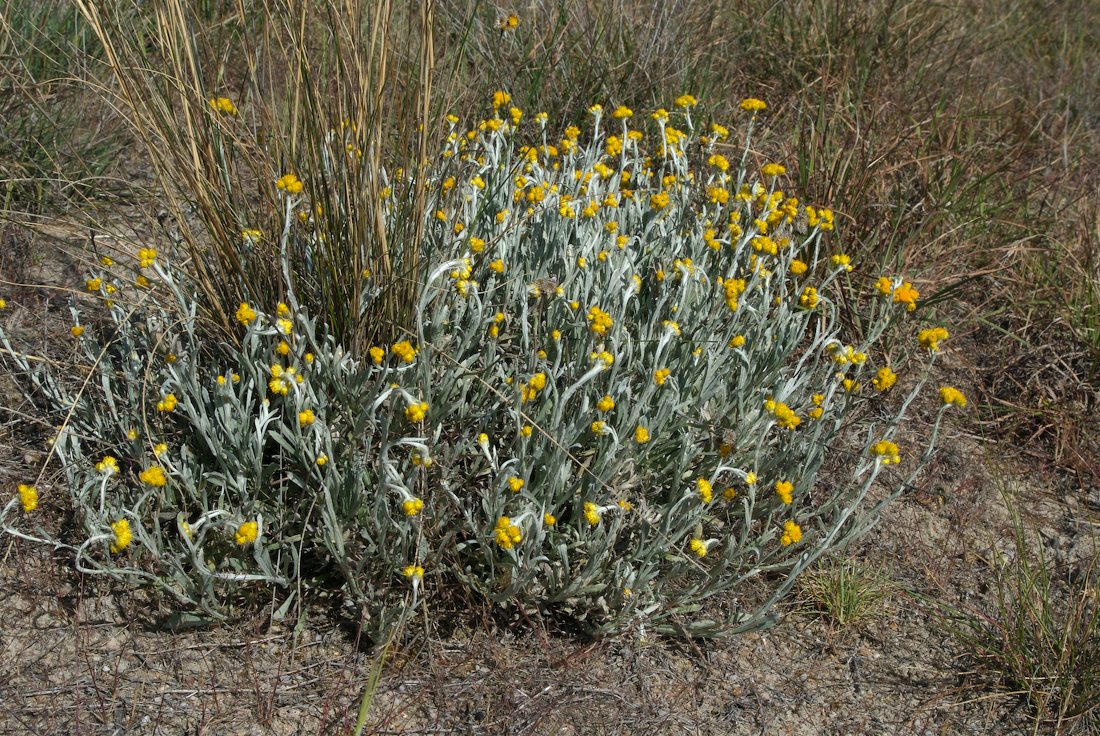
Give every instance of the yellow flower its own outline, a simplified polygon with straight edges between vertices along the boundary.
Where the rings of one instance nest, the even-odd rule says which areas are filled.
[[[114,538],[110,546],[110,553],[119,553],[131,544],[132,539],[132,535],[128,521],[125,519],[120,519],[110,525],[114,535]]]
[[[402,573],[404,577],[417,580],[423,580],[424,568],[418,565],[410,564],[403,569]]]
[[[521,436],[526,437],[530,437],[533,432],[533,427],[530,425],[523,425],[520,430]]]
[[[503,549],[507,550],[511,549],[522,540],[522,534],[520,528],[516,525],[512,523],[509,517],[501,516],[498,521],[494,529],[494,534],[497,544]]]
[[[819,298],[816,289],[813,287],[806,287],[800,297],[799,300],[800,305],[807,309],[812,309],[816,307],[819,302]]]
[[[407,517],[411,517],[415,516],[421,512],[424,506],[424,502],[419,498],[415,498],[405,500],[402,505],[402,510]]]
[[[882,465],[897,464],[900,462],[899,447],[894,443],[889,441],[883,440],[872,445],[871,452],[873,456],[882,458]]]
[[[959,408],[965,408],[967,404],[967,400],[964,394],[957,389],[949,386],[942,386],[939,391],[942,401],[945,405],[953,405]]]
[[[802,536],[802,531],[799,525],[789,519],[784,524],[784,531],[780,541],[783,546],[788,546],[801,540]]]
[[[391,353],[397,356],[406,363],[412,363],[414,360],[418,351],[410,342],[406,340],[394,344],[391,348]]]
[[[284,340],[279,343],[276,347],[276,351],[279,355],[284,356],[289,355],[290,351],[290,345]]]
[[[592,502],[585,502],[583,506],[583,510],[586,521],[592,526],[597,525],[601,519],[601,513],[597,505]]]
[[[238,112],[237,108],[229,98],[223,97],[212,98],[208,101],[210,106],[218,113],[231,116],[236,116]]]
[[[698,103],[697,99],[693,96],[689,94],[685,94],[676,98],[674,102],[677,107],[688,108],[696,106]]]
[[[328,462],[328,458],[327,454],[322,454],[316,457],[315,463],[318,467],[322,467]]]
[[[589,323],[591,331],[600,336],[605,336],[613,324],[610,314],[604,311],[597,305],[592,305],[589,309],[586,318]]]
[[[106,455],[95,465],[97,472],[106,475],[118,474],[119,468],[117,460],[114,456]]]
[[[71,336],[79,338],[85,333],[85,326],[76,325],[70,328],[70,333],[73,335]]]
[[[18,491],[21,503],[26,514],[32,512],[37,508],[38,502],[38,495],[36,487],[24,484],[18,484]]]
[[[543,521],[546,526],[552,527],[556,524],[557,518],[552,514],[548,513],[544,513]]]
[[[699,478],[696,482],[697,490],[704,504],[708,504],[711,503],[713,495],[713,488],[711,483],[707,479]]]
[[[705,557],[708,551],[706,543],[702,540],[694,537],[690,542],[690,548],[693,553],[700,558]]]
[[[236,319],[243,324],[248,325],[256,319],[257,315],[256,311],[252,309],[248,303],[242,302],[235,313]]]
[[[894,303],[904,304],[908,311],[914,311],[917,305],[916,302],[920,295],[918,290],[913,287],[911,283],[907,282],[903,282],[903,284],[895,289],[893,293],[893,299]]]
[[[938,327],[921,330],[918,334],[918,341],[921,347],[928,349],[932,351],[937,351],[939,342],[948,338],[950,333],[944,328]]]
[[[606,429],[606,422],[599,420],[595,420],[590,424],[591,431],[595,434],[603,434]]]
[[[746,338],[742,335],[734,335],[730,340],[728,344],[730,348],[736,349],[744,346],[746,342]]]
[[[142,248],[138,250],[139,267],[144,268],[148,268],[153,265],[157,257],[157,250],[154,248]]]
[[[659,386],[663,386],[671,372],[669,368],[663,368],[655,371],[654,378],[655,383]]]
[[[890,294],[893,289],[892,281],[886,276],[881,276],[876,282],[874,287],[881,295],[886,296],[890,295]]]
[[[156,444],[153,449],[154,456],[159,457],[166,453],[168,451],[168,447],[167,443],[162,442]]]
[[[524,480],[518,477],[514,476],[508,479],[508,483],[509,489],[514,493],[518,493],[522,489],[524,485]]]
[[[758,480],[756,473],[752,471],[746,473],[744,481],[746,485],[751,486],[755,485]]]
[[[494,110],[497,110],[511,101],[511,97],[508,93],[501,90],[498,90],[493,93],[491,102]]]
[[[149,485],[156,487],[162,487],[166,485],[167,479],[163,469],[157,465],[153,465],[139,473],[139,480]]]
[[[872,381],[873,386],[880,392],[884,392],[890,389],[896,383],[897,375],[888,367],[883,367],[878,370],[875,377]]]
[[[653,210],[659,211],[667,207],[669,203],[669,194],[663,191],[650,196],[650,205]]]
[[[761,169],[762,175],[769,177],[776,177],[785,173],[785,167],[776,163],[769,163],[764,165]]]
[[[86,281],[86,287],[88,291],[93,292],[100,290],[102,286],[102,279],[97,277]]]
[[[306,409],[298,413],[298,419],[300,427],[305,427],[314,424],[315,420],[315,413],[310,409]]]
[[[505,269],[504,263],[502,259],[497,259],[489,264],[489,268],[493,271],[499,274],[503,273]]]
[[[596,405],[597,410],[601,412],[609,412],[615,408],[615,403],[610,395],[605,395]]]
[[[381,364],[385,356],[385,351],[382,347],[374,346],[369,349],[369,353],[373,361],[376,365]]]
[[[235,540],[237,545],[242,547],[250,543],[254,543],[258,537],[258,524],[254,521],[247,521],[238,526],[235,535]]]
[[[138,439],[138,431],[134,428],[130,428],[127,433],[127,439],[132,441]]]
[[[405,415],[410,422],[417,423],[424,420],[429,406],[426,402],[411,403],[405,410]]]
[[[162,398],[156,405],[156,409],[158,412],[165,413],[174,411],[177,405],[177,399],[173,393],[169,393]]]
[[[640,444],[643,444],[648,442],[650,438],[650,433],[644,426],[638,425],[635,430],[634,437],[635,441]]]
[[[740,109],[752,112],[764,111],[767,107],[765,102],[756,98],[745,98],[740,104]]]
[[[783,503],[788,505],[792,503],[793,485],[790,481],[781,481],[783,480],[775,482],[775,490],[780,499]]]
[[[728,159],[723,154],[715,153],[708,157],[707,163],[711,165],[723,172],[727,171],[730,166]],[[726,194],[728,198],[728,192]]]
[[[612,117],[616,119],[627,119],[633,116],[633,111],[629,108],[623,105],[618,105],[612,113]]]
[[[276,182],[277,188],[291,194],[296,194],[301,192],[304,186],[302,181],[293,173],[288,173],[281,177]]]

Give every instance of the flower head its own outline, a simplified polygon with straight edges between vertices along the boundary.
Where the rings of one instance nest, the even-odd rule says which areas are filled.
[[[900,455],[898,446],[892,442],[883,440],[872,445],[871,450],[873,456],[881,458],[883,465],[896,464],[900,463]]]
[[[601,517],[601,513],[598,506],[592,502],[585,502],[583,506],[583,510],[586,521],[592,526],[597,525],[600,521]]]
[[[108,476],[119,472],[119,468],[117,460],[114,456],[106,455],[95,465],[97,472]]]
[[[764,111],[767,107],[765,102],[759,99],[750,97],[743,100],[740,104],[740,109],[752,112]]]
[[[139,473],[139,480],[151,486],[158,487],[162,487],[166,485],[167,479],[163,469],[158,465],[153,465]]]
[[[110,546],[110,553],[116,553],[120,552],[130,545],[132,538],[129,522],[125,519],[120,519],[111,524],[111,528],[114,536],[113,540]]]
[[[236,319],[241,323],[247,325],[251,324],[257,317],[256,311],[246,302],[241,302],[235,314]]]
[[[799,525],[788,519],[784,524],[783,533],[780,540],[781,545],[786,546],[796,543],[802,539],[802,531]]]
[[[918,341],[921,347],[934,351],[938,351],[939,342],[948,338],[950,333],[944,328],[938,327],[921,330],[918,334]]]
[[[424,568],[418,565],[410,564],[405,567],[402,572],[403,576],[415,580],[422,580],[424,575]]]
[[[507,550],[511,549],[522,540],[522,533],[519,527],[512,523],[508,516],[501,516],[496,524],[494,528],[494,534],[497,545],[503,549]]]
[[[426,402],[413,402],[405,409],[405,415],[410,422],[417,423],[424,420],[429,406]]]
[[[238,112],[237,108],[229,98],[223,97],[218,97],[209,99],[209,104],[214,111],[221,114],[231,116],[236,116]]]
[[[407,517],[411,517],[415,516],[421,512],[424,506],[424,502],[419,498],[411,498],[402,502],[402,510]]]
[[[235,535],[235,540],[237,545],[242,547],[250,543],[254,543],[258,537],[258,523],[255,521],[247,521],[238,526]]]
[[[314,412],[310,409],[306,409],[298,413],[298,419],[300,427],[306,427],[314,424],[316,418]]]
[[[35,510],[38,504],[38,495],[36,487],[25,484],[18,484],[18,491],[21,503],[25,513],[29,513]]]
[[[641,425],[638,425],[635,430],[634,437],[635,441],[639,444],[646,444],[650,439],[650,434],[647,428]]]
[[[890,389],[896,383],[897,375],[888,367],[882,367],[876,372],[876,376],[872,381],[873,386],[880,392],[884,392]]]
[[[792,503],[793,485],[790,481],[781,480],[775,483],[775,490],[777,495],[783,503],[788,505]]]
[[[706,556],[708,550],[706,543],[702,540],[694,537],[690,542],[690,549],[697,557],[702,558]]]
[[[943,404],[949,406],[955,406],[958,408],[965,408],[967,404],[967,400],[964,394],[957,389],[949,386],[942,386],[939,391]]]

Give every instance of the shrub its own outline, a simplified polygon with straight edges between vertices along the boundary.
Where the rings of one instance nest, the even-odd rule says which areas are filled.
[[[908,481],[873,492],[887,467],[905,462],[913,476],[931,451],[943,409],[924,453],[902,451],[893,439],[928,374],[918,369],[903,400],[881,402],[902,366],[879,364],[875,346],[909,314],[919,295],[908,283],[885,277],[866,290],[851,282],[849,258],[828,248],[833,212],[801,204],[778,188],[785,172],[779,164],[752,165],[749,145],[733,150],[725,125],[698,126],[696,100],[687,94],[640,125],[631,110],[593,108],[585,136],[574,126],[552,139],[545,113],[527,117],[498,90],[489,117],[464,129],[453,115],[424,225],[426,269],[410,335],[352,355],[307,308],[283,262],[285,301],[269,312],[244,299],[221,308],[235,317],[237,343],[218,342],[198,315],[204,294],[183,266],[146,247],[132,265],[106,261],[86,284],[94,303],[73,309],[77,324],[105,312],[107,325],[90,322],[75,339],[92,369],[78,390],[12,352],[63,426],[52,445],[66,472],[73,510],[87,537],[73,546],[79,569],[149,582],[217,616],[225,611],[228,587],[244,584],[331,585],[368,611],[379,631],[411,613],[422,596],[459,582],[491,600],[565,613],[600,631],[638,624],[705,637],[768,626],[773,606],[815,560],[862,534]],[[274,252],[286,257],[291,239],[306,253],[323,236],[311,226],[310,186],[284,176],[277,183],[284,220]],[[7,532],[62,546],[14,498],[1,519]],[[847,344],[837,300],[871,294],[859,336]],[[395,217],[417,186],[411,176],[388,175],[383,210]],[[939,327],[920,331],[920,346],[931,356],[948,333]],[[367,277],[360,298],[369,306],[381,290]],[[747,130],[766,106],[746,99]],[[703,603],[729,591],[728,610]],[[955,391],[942,408],[966,401]]]

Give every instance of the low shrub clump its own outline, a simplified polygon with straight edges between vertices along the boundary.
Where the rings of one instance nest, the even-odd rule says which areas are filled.
[[[143,245],[129,258],[105,258],[84,284],[89,295],[73,308],[75,349],[90,371],[76,384],[26,360],[2,337],[31,391],[61,427],[51,445],[66,474],[68,498],[41,498],[76,515],[83,539],[56,538],[36,522],[37,489],[26,483],[3,511],[7,533],[73,549],[78,569],[158,586],[189,606],[221,617],[240,586],[330,587],[364,609],[379,632],[408,616],[425,597],[458,583],[493,601],[563,613],[601,632],[641,623],[665,632],[715,636],[763,627],[802,570],[865,531],[908,479],[873,492],[888,466],[905,465],[911,479],[931,451],[940,417],[923,453],[899,447],[894,440],[906,411],[924,384],[931,360],[906,361],[901,355],[933,357],[947,330],[909,325],[920,294],[898,277],[853,282],[849,257],[830,248],[833,212],[801,203],[780,189],[785,167],[754,160],[747,142],[764,102],[744,100],[745,144],[735,148],[726,125],[701,123],[690,94],[644,118],[625,108],[592,107],[586,124],[552,137],[545,112],[528,117],[498,90],[489,116],[468,126],[450,115],[419,245],[427,267],[404,339],[352,353],[307,309],[296,278],[338,229],[318,225],[326,213],[309,200],[308,171],[287,172],[276,184],[282,204],[275,223],[242,222],[242,249],[264,240],[283,261],[283,297],[231,305],[237,331],[227,341],[201,318],[203,293],[172,248]],[[413,178],[397,170],[385,176],[383,210],[397,213],[416,188]],[[360,275],[359,310],[366,314],[379,293],[369,268]],[[905,398],[883,402],[903,370],[914,375]],[[942,408],[966,403],[961,393],[944,386]],[[859,320],[840,320],[840,300],[861,308]],[[922,350],[882,350],[886,337]],[[357,155],[334,134],[333,155]],[[846,475],[817,476],[826,463]]]

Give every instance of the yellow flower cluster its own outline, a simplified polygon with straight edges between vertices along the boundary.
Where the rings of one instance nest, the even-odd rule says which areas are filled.
[[[403,569],[402,573],[404,577],[416,580],[422,580],[424,575],[424,568],[418,565],[410,564]]]
[[[635,430],[634,437],[635,441],[639,444],[644,444],[650,441],[650,434],[647,428],[641,425],[638,425]]]
[[[816,290],[814,287],[806,286],[799,298],[799,304],[806,309],[813,309],[819,304],[819,298]]]
[[[247,521],[238,526],[235,535],[235,540],[237,545],[242,547],[250,543],[254,543],[258,537],[258,523],[255,521]]]
[[[294,173],[288,173],[281,177],[276,182],[277,188],[290,194],[298,194],[303,190],[304,184]]]
[[[429,406],[426,402],[413,402],[406,408],[405,413],[406,417],[410,422],[415,423],[421,422],[425,419]]]
[[[411,363],[415,360],[418,350],[412,346],[409,341],[401,341],[391,346],[391,353],[399,357],[404,363]]]
[[[237,116],[238,110],[234,104],[229,98],[223,97],[211,98],[208,102],[212,109],[218,113],[231,116]]]
[[[178,401],[176,396],[172,393],[167,393],[156,405],[156,411],[163,413],[172,412],[176,408]]]
[[[408,517],[413,517],[420,513],[424,507],[424,502],[419,498],[412,498],[403,501],[402,506],[403,513]]]
[[[691,550],[697,557],[702,558],[706,556],[708,550],[706,544],[703,540],[696,538],[692,538],[689,545]]]
[[[882,440],[872,445],[871,452],[873,456],[882,458],[882,465],[896,464],[900,463],[900,452],[898,446],[893,442]]]
[[[610,395],[604,395],[597,404],[596,407],[599,412],[611,412],[615,407],[615,402]]]
[[[802,537],[802,531],[799,525],[789,519],[784,524],[784,529],[780,540],[781,546],[787,546],[799,542]]]
[[[654,375],[654,381],[659,386],[663,386],[671,373],[670,369],[666,368],[655,370]]]
[[[516,476],[509,477],[508,484],[509,488],[513,493],[517,493],[525,486],[524,480]]]
[[[167,479],[163,469],[158,465],[153,465],[139,473],[139,480],[151,486],[158,487],[162,487],[166,485]]]
[[[949,386],[942,386],[939,391],[943,405],[952,405],[958,408],[965,408],[967,404],[967,400],[964,394],[957,389]]]
[[[765,410],[776,417],[778,425],[784,428],[794,430],[800,425],[801,420],[793,410],[783,402],[776,402],[773,398],[768,398],[765,402]]]
[[[115,457],[108,455],[104,455],[101,461],[97,462],[95,467],[98,472],[105,475],[110,475],[119,473],[119,468],[117,460]]]
[[[38,495],[36,487],[25,484],[18,484],[18,491],[21,503],[26,514],[32,512],[38,507]]]
[[[501,548],[507,550],[511,549],[522,540],[522,534],[520,529],[517,525],[513,524],[508,516],[501,516],[498,520],[494,528],[494,533],[496,544]]]
[[[130,545],[132,540],[132,533],[127,519],[120,519],[111,524],[111,526],[114,537],[110,547],[110,553],[119,553]]]
[[[921,330],[918,334],[918,341],[921,347],[934,351],[939,350],[939,342],[948,338],[950,333],[944,328],[938,327]]]
[[[592,502],[585,502],[583,506],[583,512],[586,520],[591,526],[595,526],[600,522],[601,514],[598,506]]]
[[[149,268],[154,264],[158,254],[156,248],[142,248],[138,250],[139,267],[144,268]]]
[[[547,381],[546,375],[542,372],[537,372],[528,381],[521,386],[521,401],[524,403],[534,400],[543,389],[544,391]]]
[[[589,309],[586,318],[593,333],[600,336],[605,336],[611,327],[613,323],[611,316],[597,305],[592,305]]]
[[[793,482],[782,480],[776,482],[774,487],[777,495],[784,504],[789,505],[793,502]]]
[[[246,302],[241,302],[235,314],[236,319],[241,323],[247,326],[257,319],[257,312]]]
[[[874,379],[872,379],[872,385],[880,392],[884,392],[890,389],[896,383],[897,375],[888,367],[882,367],[877,371]]]
[[[713,497],[713,486],[707,479],[699,478],[696,482],[697,491],[701,499],[704,504],[710,504]]]

